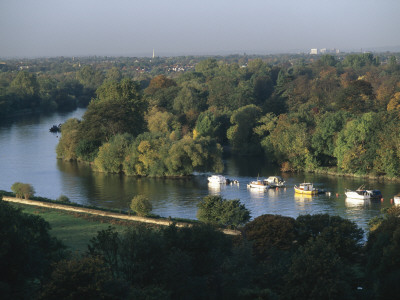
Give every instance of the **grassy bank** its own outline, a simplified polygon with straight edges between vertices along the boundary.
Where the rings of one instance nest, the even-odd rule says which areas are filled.
[[[12,203],[13,206],[21,208],[25,213],[38,215],[46,220],[50,224],[51,228],[50,233],[65,244],[71,251],[81,253],[86,252],[90,239],[96,235],[98,231],[106,229],[111,225],[121,232],[129,226],[137,226],[142,223],[121,220],[78,213],[59,210]],[[159,227],[155,225],[145,225],[148,226]]]

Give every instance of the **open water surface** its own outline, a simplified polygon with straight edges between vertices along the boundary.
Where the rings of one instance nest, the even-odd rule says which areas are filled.
[[[197,204],[204,196],[211,194],[219,194],[226,199],[239,199],[251,212],[252,218],[265,214],[277,214],[294,217],[303,214],[327,213],[344,217],[354,221],[364,230],[372,217],[379,215],[382,208],[392,206],[390,199],[400,191],[400,183],[369,181],[340,177],[301,173],[293,174],[282,174],[276,167],[268,165],[264,159],[244,157],[229,157],[225,159],[225,169],[223,175],[230,179],[236,179],[240,182],[239,186],[234,185],[220,186],[208,186],[207,177],[211,174],[196,174],[193,178],[173,179],[138,178],[112,174],[94,173],[89,166],[57,160],[55,150],[60,134],[49,133],[49,129],[52,125],[62,123],[71,117],[81,118],[85,110],[79,109],[73,112],[22,116],[0,122],[0,189],[10,191],[14,182],[31,183],[36,191],[36,195],[56,199],[62,194],[68,196],[71,201],[82,204],[116,208],[126,211],[133,196],[140,194],[147,195],[153,204],[153,213],[166,217],[196,218]],[[384,201],[362,201],[345,199],[344,192],[345,188],[354,189],[365,183],[368,187],[381,190],[384,197]],[[259,177],[264,178],[273,175],[280,175],[287,181],[287,188],[271,189],[265,192],[251,191],[246,188],[247,183]],[[332,196],[321,195],[310,197],[294,195],[293,185],[305,182],[313,182],[317,187],[332,191]]]

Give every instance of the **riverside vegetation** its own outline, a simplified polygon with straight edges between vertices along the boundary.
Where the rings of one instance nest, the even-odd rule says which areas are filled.
[[[30,68],[18,72],[19,62],[10,61],[0,67],[0,111],[5,114],[27,109],[66,109],[90,103],[82,120],[70,120],[62,125],[62,136],[56,151],[59,158],[90,163],[96,171],[144,176],[187,176],[196,171],[221,172],[223,167],[221,157],[224,149],[242,155],[264,155],[272,162],[279,164],[285,172],[301,170],[399,178],[400,160],[399,112],[400,108],[400,68],[397,54],[378,54],[364,53],[314,56],[301,55],[287,56],[235,56],[211,58],[198,57],[165,59],[156,58],[154,62],[124,58],[100,58],[45,60],[24,61]],[[186,72],[171,72],[167,64],[190,64]],[[142,62],[143,68],[137,71]]]
[[[92,237],[80,236],[83,240],[69,245],[82,248],[82,241],[87,243],[86,251],[77,253],[67,248],[51,234],[62,237],[61,223],[53,221],[55,228],[50,231],[50,225],[39,216],[44,212],[37,210],[32,214],[25,213],[19,208],[0,200],[0,266],[3,271],[0,275],[0,290],[4,299],[52,299],[59,298],[82,299],[290,299],[395,299],[400,291],[397,283],[399,276],[399,248],[400,212],[398,207],[390,208],[382,217],[372,220],[366,243],[361,229],[352,222],[343,218],[326,214],[304,215],[294,218],[275,215],[263,215],[242,226],[242,236],[228,236],[208,225],[197,224],[192,227],[178,228],[173,225],[161,228],[150,228],[135,224],[118,225],[118,228],[105,226]],[[80,231],[84,231],[88,223],[74,222]]]
[[[259,59],[249,60],[244,68],[237,63],[224,63],[211,58],[196,64],[195,70],[173,78],[160,75],[153,78],[144,90],[133,79],[125,78],[120,81],[105,81],[96,91],[97,97],[91,101],[82,120],[69,120],[62,127],[62,137],[57,148],[58,157],[90,162],[96,170],[103,172],[145,176],[185,176],[197,171],[221,172],[223,167],[222,160],[222,145],[227,145],[232,152],[244,155],[266,155],[270,161],[280,164],[284,171],[308,170],[332,170],[336,172],[390,177],[399,177],[400,153],[399,113],[400,109],[400,68],[393,55],[384,66],[379,64],[377,58],[371,54],[347,55],[340,61],[333,56],[326,55],[314,62],[293,61],[290,65],[271,66]]]

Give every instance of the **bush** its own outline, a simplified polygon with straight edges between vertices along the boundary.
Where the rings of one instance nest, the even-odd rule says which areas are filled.
[[[295,219],[285,216],[265,214],[256,218],[244,226],[244,232],[247,239],[253,243],[254,252],[258,257],[263,258],[267,257],[269,252],[274,249],[283,250],[289,250],[295,246],[296,235],[295,224]]]
[[[236,199],[232,200],[226,200],[219,196],[205,196],[198,206],[197,218],[204,223],[222,226],[238,226],[247,222],[250,218],[250,213],[243,204],[240,204],[240,200]]]
[[[132,199],[130,207],[132,211],[134,211],[137,215],[141,216],[145,216],[149,213],[150,213],[152,209],[152,205],[148,198],[146,196],[142,195],[137,195],[139,196],[136,196]]]
[[[66,196],[65,195],[61,195],[55,200],[62,202],[70,203],[70,199]]]
[[[11,190],[15,193],[17,198],[23,198],[28,199],[34,195],[35,193],[35,191],[32,185],[24,183],[16,182],[11,186]]]

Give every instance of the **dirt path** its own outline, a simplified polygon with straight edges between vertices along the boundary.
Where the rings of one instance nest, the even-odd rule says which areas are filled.
[[[43,207],[62,210],[74,212],[83,213],[113,218],[133,221],[156,224],[159,225],[168,226],[175,222],[166,219],[156,219],[136,216],[132,216],[110,212],[93,209],[86,208],[52,203],[33,200],[29,200],[18,198],[3,196],[3,200],[5,201],[22,204]],[[222,229],[222,232],[229,235],[240,235],[240,232],[236,230]],[[189,227],[193,224],[183,222],[176,222],[176,226],[181,227]]]

